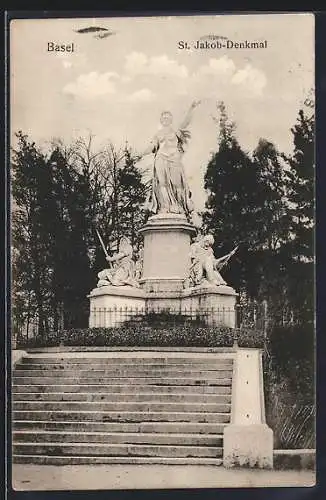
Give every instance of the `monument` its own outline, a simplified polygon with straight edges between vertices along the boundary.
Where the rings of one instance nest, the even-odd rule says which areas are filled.
[[[103,327],[116,326],[122,320],[100,312],[118,308],[153,310],[168,310],[172,312],[190,312],[199,313],[210,310],[212,314],[208,317],[211,324],[222,323],[230,327],[235,327],[235,315],[236,293],[221,276],[220,271],[228,262],[237,249],[220,258],[216,259],[213,252],[214,239],[212,235],[199,235],[192,219],[194,208],[191,194],[186,177],[182,160],[186,145],[191,136],[188,128],[194,111],[201,101],[194,101],[179,128],[175,130],[172,126],[173,116],[168,110],[161,113],[161,127],[141,156],[153,154],[153,169],[150,194],[146,203],[151,216],[140,231],[143,238],[143,248],[141,257],[135,263],[132,258],[133,249],[128,239],[124,237],[120,242],[119,251],[111,257],[107,256],[109,267],[98,274],[98,286],[90,292],[90,327]],[[214,311],[220,312],[214,316]],[[221,311],[228,311],[225,315]]]

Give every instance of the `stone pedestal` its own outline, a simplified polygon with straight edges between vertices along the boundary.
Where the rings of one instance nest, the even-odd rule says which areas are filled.
[[[233,328],[236,326],[236,293],[230,286],[210,287],[199,289],[191,289],[179,291],[159,291],[151,292],[127,286],[120,287],[108,286],[93,289],[89,295],[90,305],[89,327],[114,327],[147,312],[157,312],[168,311],[173,314],[182,314],[192,319],[200,318],[209,326],[216,326],[221,325]]]
[[[138,314],[144,314],[145,302],[145,294],[143,290],[127,286],[105,286],[93,289],[88,297],[90,300],[89,328],[104,327],[115,327],[133,318]]]
[[[191,236],[196,233],[194,226],[189,223],[184,215],[172,214],[161,214],[152,216],[141,230],[144,240],[143,263],[142,279],[140,281],[140,288],[135,288],[128,286],[106,286],[94,289],[90,294],[90,311],[89,327],[109,327],[116,326],[131,318],[133,310],[136,317],[138,312],[170,312],[184,315],[191,319],[201,319],[209,326],[222,325],[232,327],[236,327],[236,292],[230,286],[212,286],[207,282],[198,287],[185,289],[185,282],[189,277]]]
[[[191,235],[195,234],[196,230],[187,220],[185,216],[174,214],[161,214],[150,217],[146,224],[140,231],[144,238],[143,272],[141,281],[142,287],[146,292],[157,292],[182,291],[184,280],[187,278],[190,264],[190,258],[189,254]]]

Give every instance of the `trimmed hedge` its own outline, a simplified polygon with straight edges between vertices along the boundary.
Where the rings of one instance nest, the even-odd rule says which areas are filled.
[[[59,333],[53,333],[45,338],[33,338],[26,342],[21,341],[18,346],[22,348],[60,346],[58,345],[68,346],[129,347],[222,347],[232,347],[236,339],[240,347],[251,347],[262,348],[264,344],[264,336],[262,332],[258,330],[244,329],[240,331],[227,327],[207,327],[192,325],[157,326],[156,328],[139,324],[132,326],[124,326],[113,328],[101,328],[79,329],[66,330]]]

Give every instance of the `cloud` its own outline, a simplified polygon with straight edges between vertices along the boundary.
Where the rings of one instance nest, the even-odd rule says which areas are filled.
[[[148,57],[143,53],[137,52],[133,52],[126,57],[125,70],[128,74],[136,76],[137,75],[155,75],[160,77],[169,76],[180,78],[187,78],[188,74],[188,68],[184,65],[180,65],[176,60],[172,59],[165,55]]]
[[[149,72],[154,75],[160,75],[158,76],[165,75],[172,76],[180,78],[187,78],[188,74],[188,71],[185,65],[178,65],[177,61],[170,59],[165,55],[160,56],[151,58],[148,67]]]
[[[232,101],[239,98],[259,98],[262,94],[267,83],[267,79],[264,73],[250,64],[239,68],[232,59],[225,55],[219,58],[211,58],[192,72],[184,65],[166,55],[161,55],[149,57],[141,52],[132,52],[126,56],[123,70],[120,74],[113,72],[99,73],[95,71],[86,74],[82,74],[73,82],[68,83],[63,90],[66,94],[86,99],[92,99],[106,95],[112,97],[115,103],[123,102],[136,103],[149,103],[155,101],[158,95],[164,101],[169,102],[182,97],[190,96],[190,99],[208,99]]]
[[[231,75],[235,72],[236,68],[235,64],[234,64],[233,60],[226,56],[224,56],[218,59],[214,58],[210,59],[207,65],[204,65],[199,68],[198,73],[200,75],[219,76],[224,75],[222,76],[227,76]]]
[[[140,90],[139,90],[126,97],[126,100],[130,102],[149,102],[153,101],[156,97],[155,93],[150,90],[151,89],[145,88]]]
[[[91,99],[108,94],[114,94],[116,91],[116,85],[115,81],[119,76],[118,74],[113,72],[99,73],[94,71],[87,74],[82,74],[78,76],[75,82],[68,83],[63,89],[63,92],[68,94],[87,99]]]
[[[210,58],[206,64],[199,66],[197,70],[191,73],[185,81],[181,84],[180,79],[175,79],[175,85],[173,85],[173,93],[181,95],[190,95],[196,99],[204,99],[225,100],[230,103],[243,98],[249,98],[251,99],[260,98],[267,83],[267,79],[265,73],[249,64],[243,67],[239,66],[229,57],[225,55],[219,58]]]
[[[135,74],[139,74],[143,72],[148,62],[148,58],[145,54],[138,52],[131,52],[133,53],[127,55],[126,58],[125,69],[127,73]]]
[[[231,82],[234,85],[241,86],[252,93],[250,94],[261,95],[263,90],[266,85],[267,81],[265,74],[261,71],[255,68],[252,65],[248,64],[244,68],[237,71],[232,77]]]

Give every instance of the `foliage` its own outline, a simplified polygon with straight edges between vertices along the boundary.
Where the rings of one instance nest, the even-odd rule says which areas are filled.
[[[123,325],[113,328],[98,328],[65,330],[59,334],[54,332],[48,337],[47,341],[37,338],[26,341],[21,340],[19,347],[29,347],[56,346],[60,345],[71,346],[124,346],[179,347],[232,347],[236,338],[240,347],[262,347],[264,341],[262,332],[249,329],[243,329],[239,338],[234,329],[226,327],[210,327],[198,326],[190,324],[186,325],[163,326],[159,323],[155,326],[144,326],[142,323],[137,325],[133,324],[128,326]]]
[[[215,239],[215,255],[225,254],[236,244],[240,245],[228,268],[223,271],[226,280],[240,292],[240,300],[244,303],[255,301],[267,301],[269,314],[272,324],[280,324],[310,320],[313,316],[314,285],[313,265],[314,203],[314,117],[308,117],[301,109],[297,125],[293,126],[294,150],[293,155],[288,157],[278,151],[274,145],[265,139],[260,139],[251,156],[241,148],[236,137],[236,126],[228,120],[225,104],[220,103],[218,107],[220,115],[219,126],[218,147],[208,164],[205,176],[205,186],[208,196],[203,217],[206,231],[211,232]]]
[[[309,116],[300,110],[296,125],[291,130],[293,135],[294,149],[292,156],[285,157],[290,167],[288,174],[289,201],[292,203],[291,211],[292,223],[291,229],[294,237],[293,244],[297,246],[297,252],[298,256],[304,256],[309,259],[313,257],[313,233],[314,211],[314,139],[314,130],[315,124],[313,115]]]
[[[51,264],[49,250],[50,245],[49,238],[42,237],[46,230],[47,216],[51,210],[52,206],[42,204],[47,197],[51,180],[45,157],[34,143],[28,141],[28,137],[20,132],[17,136],[18,145],[17,150],[13,151],[12,173],[13,177],[12,184],[13,208],[12,227],[13,263],[13,279],[12,290],[14,306],[13,315],[17,317],[18,321],[28,321],[31,315],[37,314],[39,318],[39,333],[43,336],[47,321],[47,312],[49,305],[49,283],[50,279],[48,271]]]
[[[274,327],[269,334],[269,340],[264,359],[265,393],[267,422],[274,430],[275,447],[286,448],[313,448],[315,444],[315,379],[314,375],[315,367],[315,346],[314,327],[312,323],[308,323],[294,326],[282,327]]]
[[[289,288],[296,313],[304,322],[312,320],[314,313],[314,212],[315,208],[314,193],[315,168],[314,151],[314,115],[300,110],[297,123],[291,130],[293,135],[294,149],[292,156],[285,157],[289,165],[287,188],[288,186],[289,210],[291,221],[291,238],[287,245],[290,261],[288,266]]]
[[[225,274],[225,278],[240,291],[240,302],[246,310],[250,304],[266,305],[267,317],[264,327],[266,338],[264,362],[266,407],[268,423],[274,430],[275,446],[285,448],[314,447],[315,408],[314,365],[314,265],[313,261],[314,207],[314,117],[300,109],[297,123],[292,129],[294,150],[292,155],[286,156],[277,150],[273,144],[261,138],[251,156],[242,150],[236,138],[236,126],[228,120],[225,106],[220,104],[218,148],[208,164],[205,179],[208,198],[203,216],[207,231],[211,232],[217,241],[215,249],[217,254],[229,251],[234,243],[240,243],[240,248]],[[250,317],[244,322],[250,326]]]
[[[117,151],[111,144],[102,150],[94,151],[92,137],[81,139],[67,147],[61,140],[53,141],[45,155],[21,131],[16,134],[17,146],[12,155],[12,189],[13,205],[12,228],[13,258],[13,328],[18,330],[37,317],[39,335],[66,328],[86,326],[88,319],[88,292],[95,284],[96,274],[107,265],[94,228],[99,228],[111,254],[119,245],[119,238],[124,234],[130,237],[137,250],[137,233],[144,220],[142,205],[145,199],[146,189],[131,152],[127,147],[122,151]]]
[[[251,159],[247,153],[242,150],[235,136],[235,125],[229,122],[224,104],[220,102],[219,109],[221,113],[218,150],[209,161],[206,172],[204,186],[208,193],[206,205],[206,210],[203,215],[204,227],[215,237],[215,250],[217,254],[223,254],[229,252],[236,244],[240,244],[239,250],[233,259],[231,267],[225,271],[225,278],[239,291],[249,284],[249,274],[251,278],[251,284],[254,288],[255,276],[252,258],[252,252],[255,248],[255,243],[258,239],[260,226],[257,219],[260,211],[259,194],[259,180],[257,166]]]

